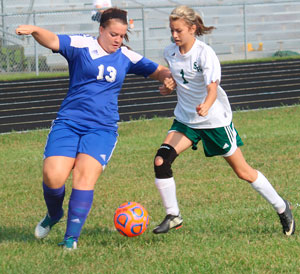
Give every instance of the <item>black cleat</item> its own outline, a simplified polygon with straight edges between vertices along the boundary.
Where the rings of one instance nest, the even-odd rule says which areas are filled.
[[[278,214],[281,223],[283,228],[283,233],[288,236],[294,234],[295,230],[295,222],[291,211],[289,202],[285,200],[284,201],[286,205],[286,208],[284,212],[280,214]]]
[[[158,225],[153,231],[153,233],[158,234],[163,233],[167,233],[170,229],[174,228],[178,229],[182,226],[183,220],[179,212],[179,215],[175,216],[170,214],[167,215],[161,224]]]

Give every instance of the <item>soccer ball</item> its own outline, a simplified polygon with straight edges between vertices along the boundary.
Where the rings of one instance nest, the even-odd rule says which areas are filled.
[[[149,222],[149,218],[147,210],[141,205],[135,202],[128,202],[120,205],[115,212],[114,217],[114,224],[119,233],[125,236],[129,237],[133,237],[138,236],[145,232],[148,226]]]

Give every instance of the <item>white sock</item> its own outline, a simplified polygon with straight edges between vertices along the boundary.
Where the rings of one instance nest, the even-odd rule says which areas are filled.
[[[276,191],[267,179],[262,173],[257,170],[258,174],[258,176],[256,180],[252,183],[251,182],[251,186],[265,198],[274,208],[279,214],[283,213],[285,211],[286,207],[284,200],[280,197]]]
[[[155,178],[155,184],[160,193],[163,203],[164,206],[166,210],[166,214],[177,215],[179,214],[179,209],[176,196],[176,187],[174,178],[172,177],[173,178],[161,179]]]

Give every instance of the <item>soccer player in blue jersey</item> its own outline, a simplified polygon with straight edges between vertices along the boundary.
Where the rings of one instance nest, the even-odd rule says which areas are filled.
[[[45,147],[43,169],[43,190],[45,202],[48,210],[47,214],[37,225],[35,229],[35,238],[44,239],[49,233],[51,229],[64,215],[62,206],[65,194],[65,182],[73,170],[72,183],[72,192],[70,197],[66,232],[63,241],[58,244],[70,250],[76,249],[82,227],[86,220],[92,205],[95,184],[111,157],[117,142],[117,123],[119,119],[118,106],[118,96],[127,72],[145,76],[149,76],[162,82],[170,76],[170,71],[166,68],[153,62],[123,46],[123,38],[127,39],[127,12],[116,8],[112,8],[103,12],[100,23],[99,34],[98,38],[85,35],[57,35],[45,29],[30,25],[21,25],[16,30],[17,35],[32,35],[37,42],[55,52],[59,53],[67,59],[69,68],[69,90],[61,105],[56,118],[53,122]],[[161,91],[175,88],[172,80],[169,85],[165,84],[160,87]]]

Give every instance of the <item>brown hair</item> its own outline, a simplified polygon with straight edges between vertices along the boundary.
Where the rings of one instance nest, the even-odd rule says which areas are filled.
[[[191,8],[187,6],[182,5],[175,8],[171,13],[169,17],[169,21],[174,21],[180,19],[184,19],[185,22],[190,26],[195,25],[196,27],[196,33],[195,31],[196,36],[202,36],[202,35],[211,33],[213,29],[215,29],[216,28],[212,26],[206,27],[204,24],[202,19],[200,15]]]
[[[128,25],[127,18],[127,11],[117,8],[109,8],[102,13],[100,21],[100,26],[104,28],[105,28],[110,24],[110,20],[115,19],[113,20],[117,20],[121,23],[125,25]],[[129,40],[127,33],[126,33],[124,37],[125,41],[128,42]]]

